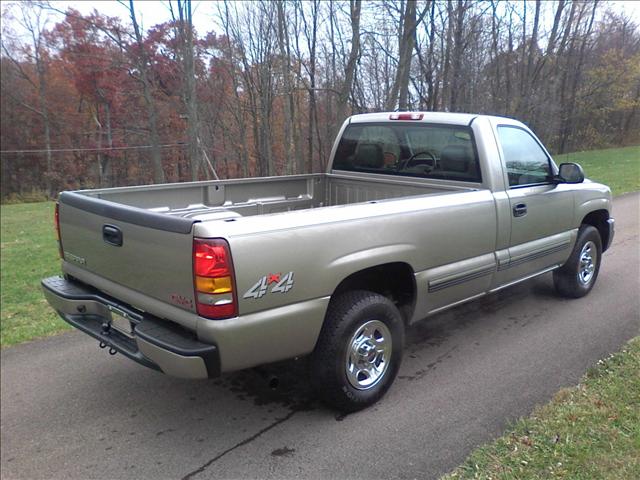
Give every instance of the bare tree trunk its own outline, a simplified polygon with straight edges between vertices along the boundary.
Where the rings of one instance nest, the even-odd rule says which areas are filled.
[[[38,90],[39,106],[43,120],[46,161],[45,186],[47,195],[52,198],[54,194],[52,186],[53,165],[51,147],[50,120],[46,97],[47,89],[47,84],[44,66],[40,55],[38,52],[39,48],[35,50],[36,66],[38,77],[39,88]]]
[[[183,71],[183,101],[186,111],[188,146],[189,158],[191,169],[191,177],[193,181],[198,180],[200,168],[202,164],[200,147],[198,143],[199,120],[198,115],[196,87],[193,24],[191,0],[177,0],[178,12],[178,19],[176,19],[173,10],[172,15],[175,22],[176,39],[178,43]]]
[[[136,57],[138,68],[140,72],[140,82],[143,88],[143,96],[147,110],[147,118],[151,147],[151,153],[154,183],[165,183],[165,176],[163,170],[159,136],[157,122],[157,111],[148,74],[149,60],[144,48],[142,35],[136,18],[133,0],[129,0],[129,11],[135,35],[138,53]]]
[[[93,114],[93,118],[97,128],[96,139],[96,145],[97,149],[96,154],[96,162],[98,178],[97,184],[102,188],[106,187],[104,176],[104,152],[102,151],[103,141],[103,127],[99,119],[99,104],[94,105],[96,109]]]
[[[553,119],[550,121],[540,122],[537,127],[539,137],[549,139],[549,146],[552,146],[551,140],[557,128],[557,109],[558,71],[559,57],[556,53],[556,47],[558,43],[561,24],[562,20],[562,14],[566,4],[566,0],[559,0],[556,7],[553,24],[544,54],[542,58],[536,66],[531,83],[532,85],[536,83],[541,76],[544,76],[544,80],[541,84],[541,98],[547,100],[540,104],[541,109],[540,113],[544,118]]]
[[[428,58],[429,80],[429,88],[428,92],[429,98],[429,110],[436,111],[438,107],[438,97],[440,85],[440,73],[436,62],[433,57],[434,56],[435,42],[435,11],[436,3],[432,0],[431,3],[431,7],[429,25],[430,25]]]
[[[511,115],[511,100],[513,88],[512,75],[510,66],[508,63],[505,67],[505,97],[503,115]],[[511,59],[513,55],[514,50],[513,27],[513,11],[510,9],[508,28],[508,40],[507,61],[511,63]]]
[[[330,54],[326,61],[329,72],[327,80],[327,87],[334,90],[336,83],[336,45],[335,0],[328,0],[329,10],[328,14],[329,24]],[[334,95],[327,95],[326,106],[326,120],[324,123],[324,136],[323,143],[330,149],[333,141],[331,137],[333,130],[333,126],[335,122],[335,113],[334,109],[335,103],[335,99]]]
[[[361,0],[350,0],[350,16],[352,33],[351,42],[351,49],[345,70],[344,81],[339,90],[336,116],[337,122],[335,129],[339,128],[339,123],[343,121],[346,115],[348,101],[354,81],[355,73],[357,65],[357,61],[360,54],[360,26]]]
[[[531,34],[531,38],[529,44],[528,55],[524,77],[523,90],[521,93],[522,102],[521,103],[521,118],[528,122],[532,121],[530,109],[531,107],[533,85],[535,81],[534,74],[534,59],[537,53],[537,43],[539,22],[540,16],[541,2],[540,0],[536,0],[534,17],[534,21]],[[526,44],[522,46],[524,50]]]
[[[492,10],[492,15],[491,20],[492,24],[491,33],[491,39],[490,61],[493,65],[493,70],[494,72],[490,80],[492,100],[493,105],[497,106],[500,93],[501,75],[499,49],[499,33],[500,33],[498,21],[497,4],[495,0],[491,0]]]
[[[452,0],[447,0],[446,13],[446,42],[443,35],[442,42],[444,44],[441,49],[444,53],[442,87],[442,109],[448,112],[451,108],[450,102],[451,94],[451,59],[453,47],[453,30],[454,14]]]
[[[20,73],[31,85],[37,91],[38,105],[37,110],[23,102],[23,105],[41,117],[43,124],[43,134],[45,145],[46,166],[45,179],[45,187],[47,195],[50,197],[54,196],[52,181],[53,173],[53,164],[51,148],[51,121],[48,107],[47,96],[47,74],[43,56],[43,33],[45,29],[45,21],[42,20],[42,7],[31,3],[27,3],[22,7],[22,24],[28,32],[31,39],[31,45],[33,49],[33,60],[35,64],[38,82],[37,86],[22,68],[18,60],[10,55],[3,42],[2,48],[9,59],[17,66]]]
[[[395,109],[397,102],[399,110],[407,110],[408,87],[412,55],[415,43],[415,38],[414,34],[416,27],[416,0],[406,0],[405,7],[401,12],[400,21],[400,34],[398,37],[398,48],[399,56],[395,79],[387,100],[386,109],[390,111]]]
[[[465,14],[468,7],[462,0],[458,0],[455,16],[455,27],[453,37],[452,79],[450,97],[450,110],[456,112],[459,108],[458,103],[462,72],[462,56],[464,52],[463,37],[463,31]]]
[[[274,38],[277,34],[273,16],[275,12],[269,9],[274,5],[264,0],[257,3],[259,7],[258,30],[257,34],[262,38],[255,40],[254,49],[258,53],[257,81],[260,117],[261,153],[266,165],[266,172],[268,176],[276,174],[272,144],[272,120],[273,98],[273,59],[275,52],[275,45]]]
[[[547,45],[546,55],[552,55],[554,52],[556,42],[563,11],[565,6],[565,0],[559,0],[557,6],[553,24],[552,28]]]
[[[271,127],[273,100],[273,64],[277,32],[274,23],[276,14],[274,4],[264,1],[260,1],[256,10],[246,9],[243,22],[247,32],[243,35],[240,25],[234,25],[233,32],[234,39],[240,48],[241,61],[243,66],[242,75],[245,90],[249,101],[254,137],[255,152],[257,157],[258,175],[267,176],[275,172],[272,144],[272,131]]]
[[[420,42],[418,36],[417,25],[414,30],[413,39],[414,47],[418,63],[419,73],[421,74],[414,78],[410,74],[409,79],[414,86],[418,94],[418,109],[422,110],[426,109],[429,101],[431,88],[433,82],[431,66],[429,62],[425,60]],[[425,8],[425,12],[431,8],[430,5],[433,3],[429,0]],[[428,29],[425,25],[425,30],[428,31]]]
[[[240,160],[243,178],[249,176],[249,157],[246,139],[247,127],[245,117],[245,113],[244,102],[240,95],[240,84],[238,80],[239,75],[236,68],[234,50],[231,40],[233,34],[232,31],[231,18],[229,8],[229,2],[225,0],[224,5],[223,25],[226,37],[228,55],[227,59],[229,66],[233,89],[233,94],[236,105],[231,108],[237,123],[240,136]]]
[[[521,109],[522,98],[524,94],[525,90],[526,65],[527,47],[526,49],[527,41],[527,3],[525,0],[522,4],[523,10],[522,27],[521,50],[521,56],[519,64],[520,75],[519,90],[518,101],[516,110],[519,112]]]
[[[589,21],[587,28],[583,36],[578,53],[577,62],[573,69],[573,74],[571,79],[571,83],[569,87],[569,97],[568,104],[563,116],[559,149],[559,153],[565,153],[568,145],[569,138],[573,132],[575,119],[574,119],[576,104],[577,92],[584,65],[584,58],[586,46],[591,34],[596,12],[598,5],[598,1],[596,0],[593,4]],[[586,4],[583,4],[583,8],[586,8]],[[577,34],[577,28],[574,34]]]
[[[316,162],[314,162],[314,136],[318,119],[317,114],[316,84],[317,66],[317,53],[318,19],[319,0],[313,0],[310,2],[300,4],[300,12],[304,27],[304,32],[307,43],[307,49],[309,56],[307,71],[309,78],[308,90],[309,100],[307,132],[307,171],[311,172],[316,171]],[[310,23],[307,19],[304,8],[306,4],[310,4],[312,9]]]
[[[105,120],[107,143],[107,147],[109,150],[107,154],[103,156],[103,162],[104,162],[102,167],[104,180],[107,187],[111,187],[113,179],[112,180],[113,175],[112,168],[113,167],[111,159],[113,144],[112,126],[111,117],[111,108],[109,103],[105,103]]]
[[[292,151],[293,143],[292,123],[295,114],[293,92],[290,74],[291,72],[291,60],[288,40],[289,36],[288,30],[285,18],[284,2],[276,2],[277,13],[278,17],[278,41],[280,53],[280,59],[284,88],[284,98],[283,102],[284,106],[284,153],[285,157],[286,173],[291,174],[293,171],[294,160]]]
[[[537,51],[538,30],[539,24],[541,4],[541,0],[536,0],[534,18],[534,23],[532,29],[529,50],[526,73],[528,82],[530,81],[530,77],[533,73],[533,69],[534,59],[536,55]]]

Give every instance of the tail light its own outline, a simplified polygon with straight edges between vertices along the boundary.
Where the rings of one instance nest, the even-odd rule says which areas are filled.
[[[201,316],[212,319],[222,319],[237,316],[237,301],[232,260],[228,243],[222,239],[199,239],[195,238],[193,244],[193,268],[197,313]]]
[[[59,207],[59,202],[56,202],[55,207],[54,219],[55,223],[56,237],[58,245],[58,249],[60,258],[64,260],[64,255],[62,245],[60,230]]]

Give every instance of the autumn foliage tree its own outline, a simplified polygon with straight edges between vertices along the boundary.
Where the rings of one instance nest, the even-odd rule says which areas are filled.
[[[211,18],[208,31],[195,30],[190,0],[174,0],[165,5],[166,22],[143,29],[136,14],[137,1],[121,1],[123,16],[112,18],[95,11],[87,15],[72,9],[59,11],[56,3],[21,2],[3,6],[1,69],[2,196],[25,196],[35,191],[51,196],[64,189],[298,173],[324,170],[335,135],[346,115],[383,110],[463,111],[514,116],[527,122],[554,152],[561,152],[640,143],[640,27],[631,18],[611,10],[605,2],[552,1],[386,0],[365,3],[359,0],[221,2],[201,4],[199,14]]]

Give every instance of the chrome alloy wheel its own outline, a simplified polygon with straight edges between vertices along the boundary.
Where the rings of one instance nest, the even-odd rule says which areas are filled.
[[[581,251],[579,259],[579,263],[577,276],[580,283],[587,286],[593,278],[595,273],[597,258],[597,250],[593,241],[586,242]]]
[[[392,351],[392,343],[391,334],[388,328],[382,321],[372,320],[365,323],[359,327],[349,341],[346,362],[346,373],[349,383],[358,390],[366,390],[372,388],[382,379],[388,368]]]

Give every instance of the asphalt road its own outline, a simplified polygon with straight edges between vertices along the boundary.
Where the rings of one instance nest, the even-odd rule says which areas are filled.
[[[380,403],[366,411],[342,417],[315,402],[304,379],[304,362],[291,362],[269,368],[282,376],[280,389],[272,391],[255,371],[227,375],[216,381],[185,381],[170,378],[139,366],[120,356],[110,357],[96,342],[77,331],[1,351],[1,478],[182,478],[435,478],[461,463],[473,447],[497,437],[512,419],[529,414],[535,405],[547,402],[559,388],[576,384],[587,368],[640,332],[640,255],[639,240],[640,194],[617,197],[613,206],[618,228],[613,248],[605,254],[598,282],[589,296],[579,300],[565,300],[554,295],[550,274],[428,319],[410,331],[403,366],[394,386]]]

